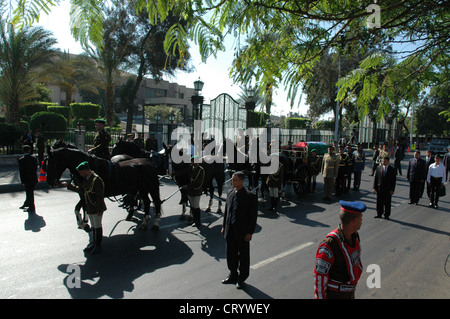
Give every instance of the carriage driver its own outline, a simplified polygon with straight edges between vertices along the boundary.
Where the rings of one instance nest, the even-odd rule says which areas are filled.
[[[107,209],[104,200],[104,182],[97,174],[90,169],[89,163],[86,161],[79,164],[76,168],[82,178],[82,180],[79,186],[72,184],[62,183],[70,190],[78,192],[83,196],[87,213],[93,230],[92,239],[84,251],[94,255],[101,251],[101,244],[103,235],[102,224],[102,220],[103,212]]]

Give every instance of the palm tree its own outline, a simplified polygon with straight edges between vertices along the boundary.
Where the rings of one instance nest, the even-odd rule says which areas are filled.
[[[92,92],[97,95],[99,83],[95,81],[92,75],[92,66],[93,62],[78,56],[73,57],[68,52],[62,52],[54,62],[54,68],[49,82],[59,87],[66,94],[65,105],[69,106],[72,101],[73,95],[78,91],[82,90]]]
[[[30,103],[38,95],[35,89],[35,84],[41,82],[46,82],[47,78],[48,70],[56,51],[52,50],[52,46],[56,44],[56,39],[53,38],[51,33],[41,27],[26,27],[21,30],[16,30],[12,24],[8,24],[2,19],[0,19],[0,102],[5,106],[6,114],[6,122],[18,125],[20,120],[20,108]]]

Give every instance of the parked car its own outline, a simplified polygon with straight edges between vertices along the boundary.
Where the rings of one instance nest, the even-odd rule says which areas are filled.
[[[449,143],[447,140],[439,139],[435,139],[431,141],[428,147],[428,148],[431,152],[433,155],[438,154],[444,154],[448,152],[448,149]]]

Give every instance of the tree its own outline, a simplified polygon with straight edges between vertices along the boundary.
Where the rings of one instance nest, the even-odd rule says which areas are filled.
[[[127,124],[126,131],[131,133],[135,98],[141,83],[145,76],[149,75],[158,80],[162,78],[163,74],[173,75],[176,69],[188,71],[191,69],[188,64],[190,56],[187,50],[181,53],[181,56],[177,54],[169,57],[164,50],[164,42],[165,36],[172,24],[180,20],[180,17],[171,14],[162,22],[151,24],[148,18],[148,14],[145,10],[141,13],[137,15],[133,5],[135,1],[131,1],[116,0],[111,7],[106,10],[106,18],[104,24],[105,28],[105,32],[108,36],[106,44],[115,46],[118,50],[122,51],[122,61],[125,70],[135,75],[129,78],[126,85],[130,88],[125,94],[121,94],[127,110]],[[181,65],[176,62],[182,61]]]
[[[6,122],[13,123],[18,126],[20,119],[20,108],[31,103],[40,96],[36,89],[35,85],[40,82],[46,82],[49,67],[55,52],[52,48],[56,41],[49,32],[40,27],[23,28],[22,30],[17,30],[11,25],[4,20],[0,19],[0,103],[5,106],[6,112]]]
[[[54,60],[49,82],[59,87],[65,94],[65,105],[68,106],[73,102],[73,95],[78,91],[87,91],[98,94],[97,84],[98,86],[99,84],[92,75],[92,61],[77,56],[75,57],[71,56],[68,52],[61,52]]]
[[[390,44],[417,43],[414,49],[407,48],[398,54],[400,60],[422,58],[423,64],[405,77],[393,76],[399,83],[413,81],[416,76],[420,77],[429,69],[449,53],[449,13],[447,0],[380,0],[375,3],[369,0],[363,2],[342,0],[295,1],[287,0],[283,1],[263,0],[253,1],[231,0],[224,1],[158,0],[135,0],[134,6],[138,13],[146,11],[151,24],[166,20],[170,13],[182,17],[183,21],[175,21],[169,29],[165,39],[165,51],[173,56],[178,52],[180,57],[188,49],[190,39],[199,45],[202,58],[206,59],[223,48],[223,37],[227,35],[235,36],[241,34],[249,37],[251,41],[245,51],[238,52],[231,71],[235,78],[242,84],[247,84],[254,80],[260,84],[261,89],[271,88],[281,83],[289,87],[289,95],[292,103],[303,80],[306,70],[316,63],[323,52],[339,46],[339,39],[349,28],[355,31],[351,37],[346,37],[345,42],[364,43],[368,33],[376,34],[381,29]],[[83,43],[90,41],[102,47],[101,27],[99,8],[101,1],[70,0],[74,7],[72,20],[78,22],[72,24],[73,34]],[[49,6],[58,3],[53,0],[21,0],[19,8],[15,12],[14,22],[29,22],[35,20],[40,10],[47,11]],[[267,41],[267,32],[260,31],[269,29],[276,41]],[[392,67],[392,74],[403,72],[400,65]]]

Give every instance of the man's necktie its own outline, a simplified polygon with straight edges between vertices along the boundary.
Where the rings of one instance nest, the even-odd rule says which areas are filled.
[[[236,215],[235,210],[236,212],[237,202],[237,192],[235,192],[232,203],[231,212],[231,224],[233,224],[235,223]]]

